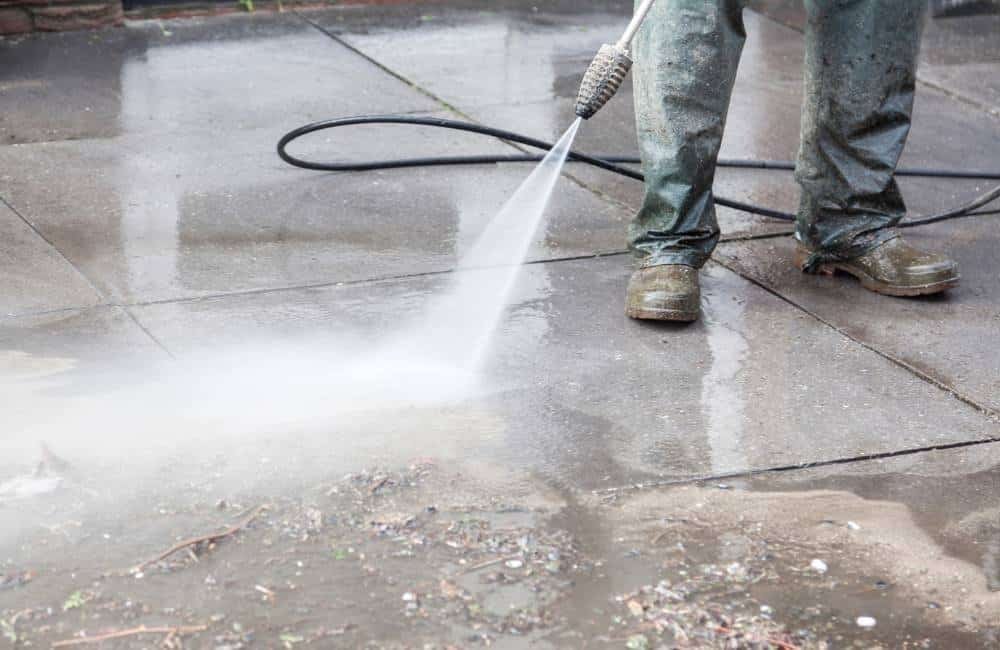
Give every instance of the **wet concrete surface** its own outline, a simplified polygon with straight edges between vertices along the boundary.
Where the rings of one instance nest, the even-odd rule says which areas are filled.
[[[59,248],[111,302],[147,302],[249,290],[368,279],[450,269],[528,172],[525,166],[453,168],[443,175],[440,169],[394,170],[357,176],[324,174],[289,168],[272,152],[277,137],[297,123],[282,118],[278,129],[234,131],[206,148],[204,134],[51,143],[0,149],[5,169],[19,168],[23,172],[4,176],[4,193],[23,216]],[[622,249],[627,212],[567,183],[552,204],[551,218],[529,256],[534,259],[582,255]],[[461,135],[421,133],[415,137],[397,128],[393,133],[408,137],[405,145],[391,139],[372,140],[372,130],[345,132],[296,148],[300,154],[336,158],[338,149],[359,157],[419,156],[432,151],[448,156],[488,151],[506,153],[502,147]]]
[[[9,143],[162,134],[178,137],[195,134],[221,148],[229,145],[234,133],[262,127],[275,131],[339,113],[367,110],[374,113],[435,110],[438,106],[418,92],[381,73],[376,66],[348,52],[293,15],[232,16],[215,19],[190,19],[177,24],[151,20],[116,30],[28,36],[3,43],[5,61],[12,61],[0,75],[3,101],[14,109],[4,117],[3,140]],[[253,58],[248,62],[246,46],[252,42]],[[365,84],[354,83],[359,76],[367,79]]]
[[[400,170],[353,176],[290,170],[272,152],[281,133],[309,120],[367,111],[462,116],[551,139],[568,124],[577,81],[597,45],[621,29],[629,8],[622,2],[485,3],[471,0],[131,24],[119,31],[0,40],[3,120],[0,151],[0,214],[0,386],[0,635],[21,647],[152,625],[168,632],[124,637],[113,647],[422,647],[571,648],[740,647],[997,647],[1000,619],[997,511],[998,420],[995,236],[989,220],[963,220],[912,232],[913,240],[957,256],[964,284],[946,299],[894,300],[861,292],[852,280],[807,277],[790,267],[788,238],[724,243],[704,274],[705,319],[689,327],[632,323],[622,315],[628,257],[591,255],[620,249],[639,186],[575,166],[563,178],[480,372],[463,375],[442,362],[464,352],[461,332],[423,317],[451,284],[482,271],[451,269],[529,169],[523,166]],[[964,79],[982,78],[983,96],[937,81],[921,86],[906,165],[996,167],[997,121],[989,114],[992,43],[962,32],[963,49],[929,27],[923,75],[940,65]],[[749,37],[723,151],[729,157],[790,158],[796,147],[801,47],[793,16],[771,3],[764,16],[747,13]],[[314,136],[296,150],[320,158],[513,151],[505,145],[452,133],[383,129]],[[718,173],[717,193],[794,210],[797,193],[789,174],[729,170]],[[580,133],[579,149],[616,153],[635,151],[628,89]],[[933,212],[984,190],[985,183],[906,179],[902,186],[914,212]],[[788,227],[722,210],[721,219],[730,237],[771,233]],[[156,561],[173,543],[238,524],[255,512],[247,527]]]
[[[905,236],[919,246],[945,252],[957,260],[961,267],[962,285],[945,296],[914,301],[877,299],[858,289],[857,284],[847,277],[814,277],[799,273],[789,260],[794,244],[788,240],[723,245],[718,253],[721,259],[856,339],[908,365],[993,413],[1000,409],[1000,378],[995,370],[1000,367],[998,330],[996,238],[995,230],[988,217],[981,221],[967,219],[907,232]]]
[[[287,409],[288,435],[268,429],[243,451],[230,449],[231,439],[212,419],[146,421],[143,408],[157,409],[184,399],[225,402],[242,396],[238,376],[221,369],[202,373],[200,394],[181,399],[168,391],[123,393],[138,404],[135,419],[110,419],[92,432],[140,465],[161,466],[160,452],[172,456],[196,442],[202,455],[218,447],[234,464],[226,476],[237,483],[260,456],[295,454],[280,465],[281,470],[306,475],[296,464],[304,458],[324,457],[323,471],[348,471],[374,453],[389,463],[399,463],[431,442],[450,457],[490,458],[504,465],[528,468],[552,483],[583,490],[810,463],[980,439],[997,434],[996,422],[720,267],[713,267],[706,276],[706,322],[685,329],[640,326],[624,318],[619,300],[629,272],[619,257],[526,267],[510,316],[499,331],[486,372],[472,394],[424,404],[407,393],[404,374],[398,398],[360,392],[350,412],[358,419],[331,448],[328,427],[343,423],[312,423],[290,407],[300,382],[312,382],[309,365],[280,365],[286,354],[330,355],[339,371],[325,381],[333,385],[356,370],[345,351],[371,349],[377,362],[377,350],[419,328],[421,315],[450,284],[447,275],[379,283],[273,292],[133,307],[136,330],[146,332],[181,364],[232,350],[222,361],[238,360],[240,373],[259,378],[267,400],[257,407],[261,416]],[[71,422],[78,412],[64,400],[74,387],[102,403],[114,398],[111,388],[89,386],[84,373],[81,380],[66,379],[67,388],[19,404],[24,413],[8,423],[27,432],[37,419],[48,443],[79,459],[101,460],[108,450],[31,414],[63,409]],[[20,329],[7,327],[9,344],[43,365],[49,355],[74,358],[34,319]],[[141,369],[98,365],[107,384],[142,383]],[[373,400],[406,415],[402,424],[375,424],[364,412]],[[8,456],[31,455],[37,443],[33,435],[5,442]],[[218,427],[219,443],[197,439],[197,426]],[[82,328],[68,315],[52,324],[83,334]],[[456,431],[433,425],[430,431],[418,431],[436,415]],[[130,439],[135,425],[149,429],[150,438]],[[157,359],[150,348],[146,358],[133,351],[136,365]],[[287,386],[267,374],[288,371]],[[351,438],[366,426],[375,427],[368,436]],[[284,451],[262,452],[258,445],[284,447]],[[829,376],[852,377],[851,382],[829,382]],[[811,370],[823,364],[830,369],[822,376]],[[337,335],[314,338],[324,329]],[[24,328],[35,337],[17,338]],[[802,432],[825,431],[819,438]]]
[[[532,470],[556,483],[585,489],[805,463],[986,437],[997,434],[997,424],[970,407],[954,408],[954,398],[862,348],[773,296],[717,266],[705,275],[706,322],[687,328],[641,326],[624,318],[621,298],[629,270],[620,257],[525,267],[509,317],[498,333],[482,391],[470,410],[490,414],[486,435],[467,434],[468,449],[455,455],[489,455],[500,461]],[[411,328],[407,318],[383,310],[386,303],[418,318],[435,296],[447,290],[449,278],[436,278],[145,306],[134,310],[139,322],[176,356],[190,356],[249,340],[298,340],[324,321],[345,339],[372,349]],[[823,428],[820,439],[802,433]],[[851,381],[830,382],[827,377],[852,377]],[[826,364],[823,376],[811,370]],[[490,444],[477,450],[480,439]]]
[[[59,251],[40,238],[22,218],[4,204],[0,204],[0,232],[2,237],[4,254],[0,261],[0,270],[5,280],[5,290],[0,298],[0,314],[9,317],[24,313],[44,311],[68,307],[86,307],[100,303],[100,296],[74,267],[62,257]]]

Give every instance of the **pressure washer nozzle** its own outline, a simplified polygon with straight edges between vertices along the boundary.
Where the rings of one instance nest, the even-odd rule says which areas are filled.
[[[575,108],[576,113],[580,118],[588,119],[597,113],[619,90],[633,63],[626,50],[616,45],[605,44],[601,48],[583,77]]]

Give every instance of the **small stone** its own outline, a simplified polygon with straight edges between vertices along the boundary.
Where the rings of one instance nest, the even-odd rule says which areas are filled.
[[[821,574],[825,574],[828,570],[828,566],[823,560],[819,559],[813,559],[810,564],[810,568],[814,571]]]
[[[641,618],[644,614],[644,609],[641,604],[634,600],[630,600],[627,602],[627,606],[632,616],[637,618]]]
[[[516,559],[511,559],[504,563],[508,568],[517,569],[523,567],[523,561]]]
[[[851,521],[848,521],[846,525],[848,529],[856,531],[861,529],[861,526],[855,522]]]
[[[414,602],[418,599],[415,594],[411,592],[407,592],[402,595],[402,600],[406,602]]]
[[[877,622],[875,618],[868,616],[861,616],[856,619],[856,623],[860,628],[870,629],[875,627]]]

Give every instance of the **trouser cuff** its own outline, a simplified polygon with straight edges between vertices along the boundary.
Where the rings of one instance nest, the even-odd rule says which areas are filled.
[[[663,265],[684,265],[699,269],[707,262],[709,256],[703,253],[691,250],[666,249],[652,253],[645,253],[639,252],[637,255],[637,264],[639,268],[645,268]]]
[[[894,228],[885,228],[865,233],[857,237],[846,247],[828,248],[822,247],[814,248],[805,243],[800,235],[796,233],[796,239],[810,250],[811,254],[807,259],[802,270],[807,273],[816,273],[821,265],[825,263],[848,261],[862,256],[885,243],[900,236],[898,229]]]

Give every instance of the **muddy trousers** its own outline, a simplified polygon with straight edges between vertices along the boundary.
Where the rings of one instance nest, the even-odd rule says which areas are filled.
[[[909,132],[921,28],[926,0],[804,0],[808,18],[805,37],[805,96],[802,110],[800,144],[795,175],[802,191],[796,226],[797,238],[815,252],[811,265],[833,258],[852,258],[895,236],[894,227],[906,211],[893,174]],[[629,229],[629,244],[644,266],[679,264],[701,267],[720,238],[712,192],[716,161],[744,39],[743,0],[658,0],[634,44],[635,67],[634,78],[638,137],[646,182],[644,202]]]

